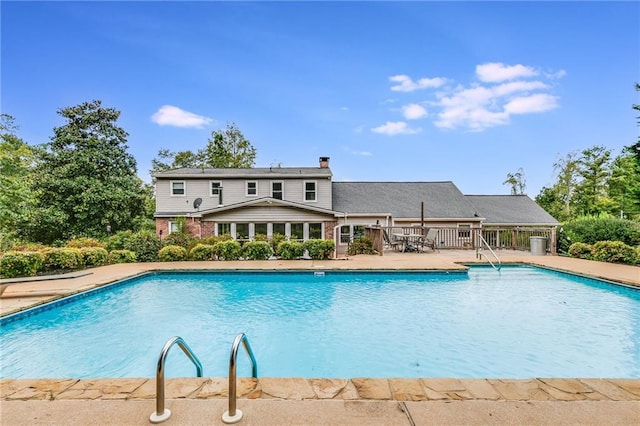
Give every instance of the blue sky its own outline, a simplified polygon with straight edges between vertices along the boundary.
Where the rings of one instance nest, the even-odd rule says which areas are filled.
[[[1,1],[1,111],[15,116],[21,138],[33,145],[49,141],[55,127],[63,123],[56,110],[94,99],[123,112],[118,123],[129,132],[129,151],[137,159],[139,176],[148,182],[151,161],[162,147],[175,151],[204,148],[212,131],[234,121],[258,151],[256,166],[317,166],[319,156],[329,156],[335,181],[452,181],[466,194],[509,194],[506,176],[522,167],[530,197],[554,182],[553,162],[569,152],[603,144],[615,154],[638,139],[638,129],[631,105],[640,103],[633,84],[640,81],[640,4],[636,2],[24,2]]]

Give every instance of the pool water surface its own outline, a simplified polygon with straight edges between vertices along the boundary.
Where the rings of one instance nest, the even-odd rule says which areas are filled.
[[[487,267],[473,267],[467,272],[332,272],[317,274],[312,271],[282,272],[177,272],[148,274],[54,307],[2,318],[0,346],[0,378],[92,378],[153,377],[160,349],[171,336],[181,336],[203,363],[205,376],[228,376],[229,350],[236,333],[246,332],[256,357],[260,377],[390,378],[395,377],[523,378],[540,377],[601,377],[634,378],[640,377],[640,291],[590,279],[528,266],[506,266],[499,272]],[[176,346],[168,355],[165,372],[169,377],[194,376],[194,367]],[[239,375],[249,375],[250,365],[243,353],[239,354]]]

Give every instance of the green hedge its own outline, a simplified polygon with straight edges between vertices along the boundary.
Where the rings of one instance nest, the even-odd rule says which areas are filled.
[[[108,262],[108,258],[109,254],[105,248],[94,246],[86,246],[79,249],[82,255],[84,264],[87,267],[95,267],[104,265]]]
[[[97,239],[85,237],[80,238],[75,238],[68,241],[65,245],[66,247],[75,248],[98,247],[104,248],[105,245]]]
[[[591,259],[591,255],[592,247],[590,244],[583,243],[577,242],[579,243],[574,243],[570,246],[568,250],[568,254],[573,257],[584,259]]]
[[[43,255],[39,252],[25,252],[27,251],[17,252],[11,251],[4,253],[0,259],[0,277],[5,278],[11,278],[29,276],[35,276],[38,271],[42,269],[43,265]]]
[[[162,245],[165,246],[175,245],[180,246],[188,250],[195,246],[196,242],[196,239],[190,235],[180,232],[172,232],[162,240]]]
[[[634,264],[637,262],[635,249],[632,247],[620,241],[599,241],[593,245],[591,255],[594,260],[612,263]]]
[[[192,248],[189,253],[189,258],[193,260],[203,261],[208,260],[213,260],[215,256],[215,253],[213,245],[205,244],[198,244]]]
[[[248,260],[267,260],[272,256],[273,252],[271,245],[266,241],[250,241],[244,244],[243,249],[244,257]]]
[[[133,233],[123,241],[123,249],[129,250],[134,252],[138,261],[143,262],[153,262],[157,260],[158,253],[161,247],[161,242],[154,232],[148,231],[139,231],[138,233]]]
[[[333,240],[315,239],[308,239],[303,244],[304,249],[308,251],[309,256],[314,260],[326,260],[330,259],[333,253],[335,248],[335,244]]]
[[[563,224],[562,232],[568,239],[572,243],[580,242],[592,245],[600,241],[620,241],[628,245],[633,246],[640,244],[640,223],[629,220],[610,217],[582,217]]]
[[[49,248],[41,251],[44,259],[44,269],[49,271],[60,270],[70,270],[82,268],[84,265],[82,253],[78,248]]]
[[[298,259],[304,255],[305,249],[303,243],[296,241],[283,241],[279,243],[277,248],[276,255],[282,259],[287,260],[293,260]]]
[[[136,254],[129,250],[112,250],[108,256],[108,263],[112,264],[129,263],[133,263],[137,261]]]
[[[367,254],[376,254],[376,252],[373,248],[373,240],[368,237],[363,237],[359,238],[356,238],[349,244],[348,255]]]
[[[188,254],[187,250],[183,247],[176,245],[170,245],[166,246],[159,250],[158,255],[158,259],[163,262],[178,261],[182,261],[187,259]]]
[[[234,240],[226,240],[218,242],[214,245],[214,252],[218,260],[238,260],[242,255],[242,248],[239,242]]]

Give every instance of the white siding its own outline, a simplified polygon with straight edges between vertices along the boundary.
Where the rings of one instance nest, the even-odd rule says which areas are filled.
[[[329,220],[333,220],[333,216],[320,213],[311,212],[299,209],[276,206],[271,207],[265,206],[256,207],[258,206],[234,210],[226,211],[213,215],[208,215],[204,220],[220,222],[244,222],[264,223],[273,222],[277,223],[290,222],[320,222]]]
[[[218,207],[218,196],[211,196],[210,182],[215,181],[222,182],[223,190],[223,205],[229,205],[271,196],[271,179],[254,179],[258,184],[258,196],[246,196],[246,182],[252,179],[185,179],[185,194],[180,196],[171,196],[170,180],[160,179],[156,183],[156,212],[194,212],[193,201],[197,198],[202,198],[202,203],[198,210],[206,210]],[[310,206],[328,209],[332,209],[331,179],[300,179],[278,179],[284,183],[284,200],[305,204]],[[313,202],[304,202],[304,181],[316,181],[317,201]]]

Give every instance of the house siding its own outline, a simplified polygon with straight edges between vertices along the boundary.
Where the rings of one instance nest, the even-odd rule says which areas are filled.
[[[289,222],[322,222],[327,220],[330,215],[291,208],[275,206],[271,207],[265,206],[258,206],[254,207],[249,207],[221,212],[214,215],[209,215],[202,220],[206,221],[227,222],[244,222],[265,223],[272,222],[276,223]]]
[[[185,179],[185,195],[171,196],[171,182],[177,179],[157,179],[156,184],[156,195],[157,211],[195,212],[197,208],[193,208],[193,203],[196,198],[201,198],[202,202],[197,210],[201,211],[219,207],[217,195],[211,197],[210,182],[222,182],[223,192],[223,205],[230,205],[252,200],[258,198],[271,197],[271,181],[283,182],[284,192],[284,200],[321,208],[331,209],[332,199],[332,188],[330,179],[307,178],[295,179],[246,179]],[[304,181],[316,181],[317,200],[313,202],[304,201]],[[246,184],[249,180],[257,182],[257,196],[246,196]]]

